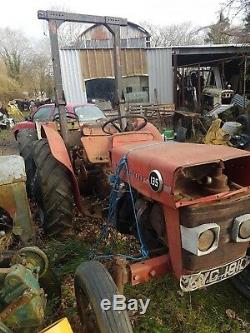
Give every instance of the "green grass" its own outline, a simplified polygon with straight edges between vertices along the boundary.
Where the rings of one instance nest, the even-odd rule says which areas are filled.
[[[229,282],[222,283],[204,290],[194,291],[196,292],[182,294],[179,290],[177,282],[169,275],[162,279],[151,281],[150,283],[134,288],[128,287],[127,292],[129,296],[136,297],[138,295],[142,295],[151,299],[151,304],[149,305],[148,312],[143,316],[138,316],[135,328],[135,332],[174,332],[197,333],[212,333],[243,332],[244,330],[241,319],[246,322],[250,314],[249,303],[234,291]],[[231,319],[225,314],[228,308],[236,312],[238,319]]]
[[[13,138],[13,135],[11,131],[7,129],[0,129],[0,140],[3,141],[7,141],[9,144],[10,140],[11,142]]]
[[[178,283],[170,273],[163,278],[153,280],[148,283],[134,287],[128,285],[125,289],[125,296],[128,298],[150,298],[150,303],[147,311],[145,315],[141,315],[137,312],[130,314],[135,333],[226,333],[250,332],[250,327],[248,323],[250,320],[250,302],[245,299],[238,294],[231,285],[229,281],[223,282],[205,289],[196,291],[191,293],[182,293],[178,287]],[[62,307],[59,317],[66,315],[70,320],[75,333],[80,331],[76,308],[73,285],[73,276],[77,266],[83,261],[88,259],[89,249],[92,245],[79,239],[71,238],[64,243],[56,241],[48,242],[45,249],[51,261],[51,265],[60,277],[62,281]],[[128,242],[122,239],[117,242],[115,251],[125,250],[128,251]]]

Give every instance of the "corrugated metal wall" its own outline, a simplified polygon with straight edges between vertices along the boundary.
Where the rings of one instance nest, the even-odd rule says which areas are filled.
[[[149,79],[149,93],[150,103],[159,103],[157,104],[173,103],[173,81],[172,58],[172,52],[171,48],[166,48],[158,49],[147,49],[147,59]]]
[[[75,50],[60,50],[60,58],[62,75],[63,85],[64,92],[67,103],[72,103],[79,104],[87,102],[85,83],[82,75],[80,62],[79,51]]]
[[[82,72],[84,79],[102,78],[109,77],[114,77],[113,55],[113,51],[110,49],[85,49],[80,51],[80,59]],[[148,71],[147,67],[146,50],[144,49],[122,49],[121,52],[122,76],[136,76],[147,75]]]
[[[122,49],[121,53],[122,71],[122,75],[126,77],[133,76],[149,75],[149,93],[150,103],[157,103],[162,104],[169,103],[173,103],[173,82],[172,59],[172,52],[171,48],[166,48],[162,49]],[[64,91],[67,102],[82,103],[86,103],[87,99],[84,79],[85,80],[96,78],[114,77],[113,60],[113,54],[111,49],[92,49],[90,50],[87,49],[83,50],[61,50],[60,54]]]

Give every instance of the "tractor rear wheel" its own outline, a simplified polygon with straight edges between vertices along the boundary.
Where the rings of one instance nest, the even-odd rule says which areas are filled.
[[[37,134],[35,129],[23,129],[18,132],[17,135],[16,139],[17,141],[20,154],[23,158],[25,163],[25,169],[27,178],[26,183],[26,187],[28,196],[31,197],[32,193],[32,184],[35,172],[35,166],[32,154],[32,150],[33,142],[37,140]]]
[[[113,295],[119,295],[117,288],[111,276],[102,264],[96,261],[92,261],[88,262],[85,262],[77,268],[74,281],[77,306],[82,325],[84,325],[87,332],[96,333],[131,333],[133,332],[127,311],[117,311],[110,309],[106,311],[102,310],[101,305],[101,300],[108,299],[113,304]]]
[[[64,166],[53,157],[47,139],[41,139],[33,143],[33,156],[36,167],[36,171],[34,179],[34,185],[33,192],[35,200],[38,204],[40,219],[43,225],[44,231],[51,236],[62,235],[72,227],[73,215],[73,202],[74,202],[71,182],[69,172]]]

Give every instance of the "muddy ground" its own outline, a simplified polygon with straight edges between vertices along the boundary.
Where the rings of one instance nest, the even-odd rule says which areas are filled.
[[[11,132],[12,131],[5,130],[1,130],[0,128],[0,156],[18,154],[18,147],[16,143],[15,139]]]
[[[168,275],[163,278],[155,280],[146,284],[134,287],[126,286],[125,293],[126,298],[150,298],[150,305],[145,315],[140,315],[136,310],[129,313],[135,333],[250,333],[250,302],[238,294],[228,280],[205,289],[196,291],[192,293],[182,293],[177,282],[172,275]],[[132,237],[128,238],[112,230],[108,233],[106,238],[97,244],[95,239],[99,239],[100,231],[105,223],[104,219],[93,217],[83,218],[76,210],[72,230],[65,242],[49,239],[43,235],[39,226],[37,228],[37,245],[46,252],[50,259],[51,266],[57,275],[62,287],[62,294],[59,307],[57,300],[50,301],[47,307],[46,325],[66,316],[70,320],[74,333],[87,333],[81,325],[77,314],[73,283],[75,270],[80,263],[86,260],[95,253],[101,254],[106,253],[119,253],[135,255],[138,250],[137,240]],[[16,143],[10,131],[0,131],[0,155],[16,154],[18,152]],[[108,203],[92,201],[93,208],[102,207]],[[32,209],[34,221],[38,224],[36,220],[33,208]]]

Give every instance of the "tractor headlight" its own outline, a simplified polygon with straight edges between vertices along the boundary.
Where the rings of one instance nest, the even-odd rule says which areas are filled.
[[[250,214],[246,214],[235,218],[233,225],[232,235],[235,242],[246,242],[250,241]]]
[[[215,234],[213,230],[214,229],[209,229],[200,234],[198,241],[198,249],[201,251],[205,251],[209,250],[214,243],[216,235]]]
[[[181,225],[181,229],[182,247],[189,252],[194,254],[200,256],[210,253],[217,249],[219,241],[220,226],[215,223],[204,224],[193,228],[188,228]]]

